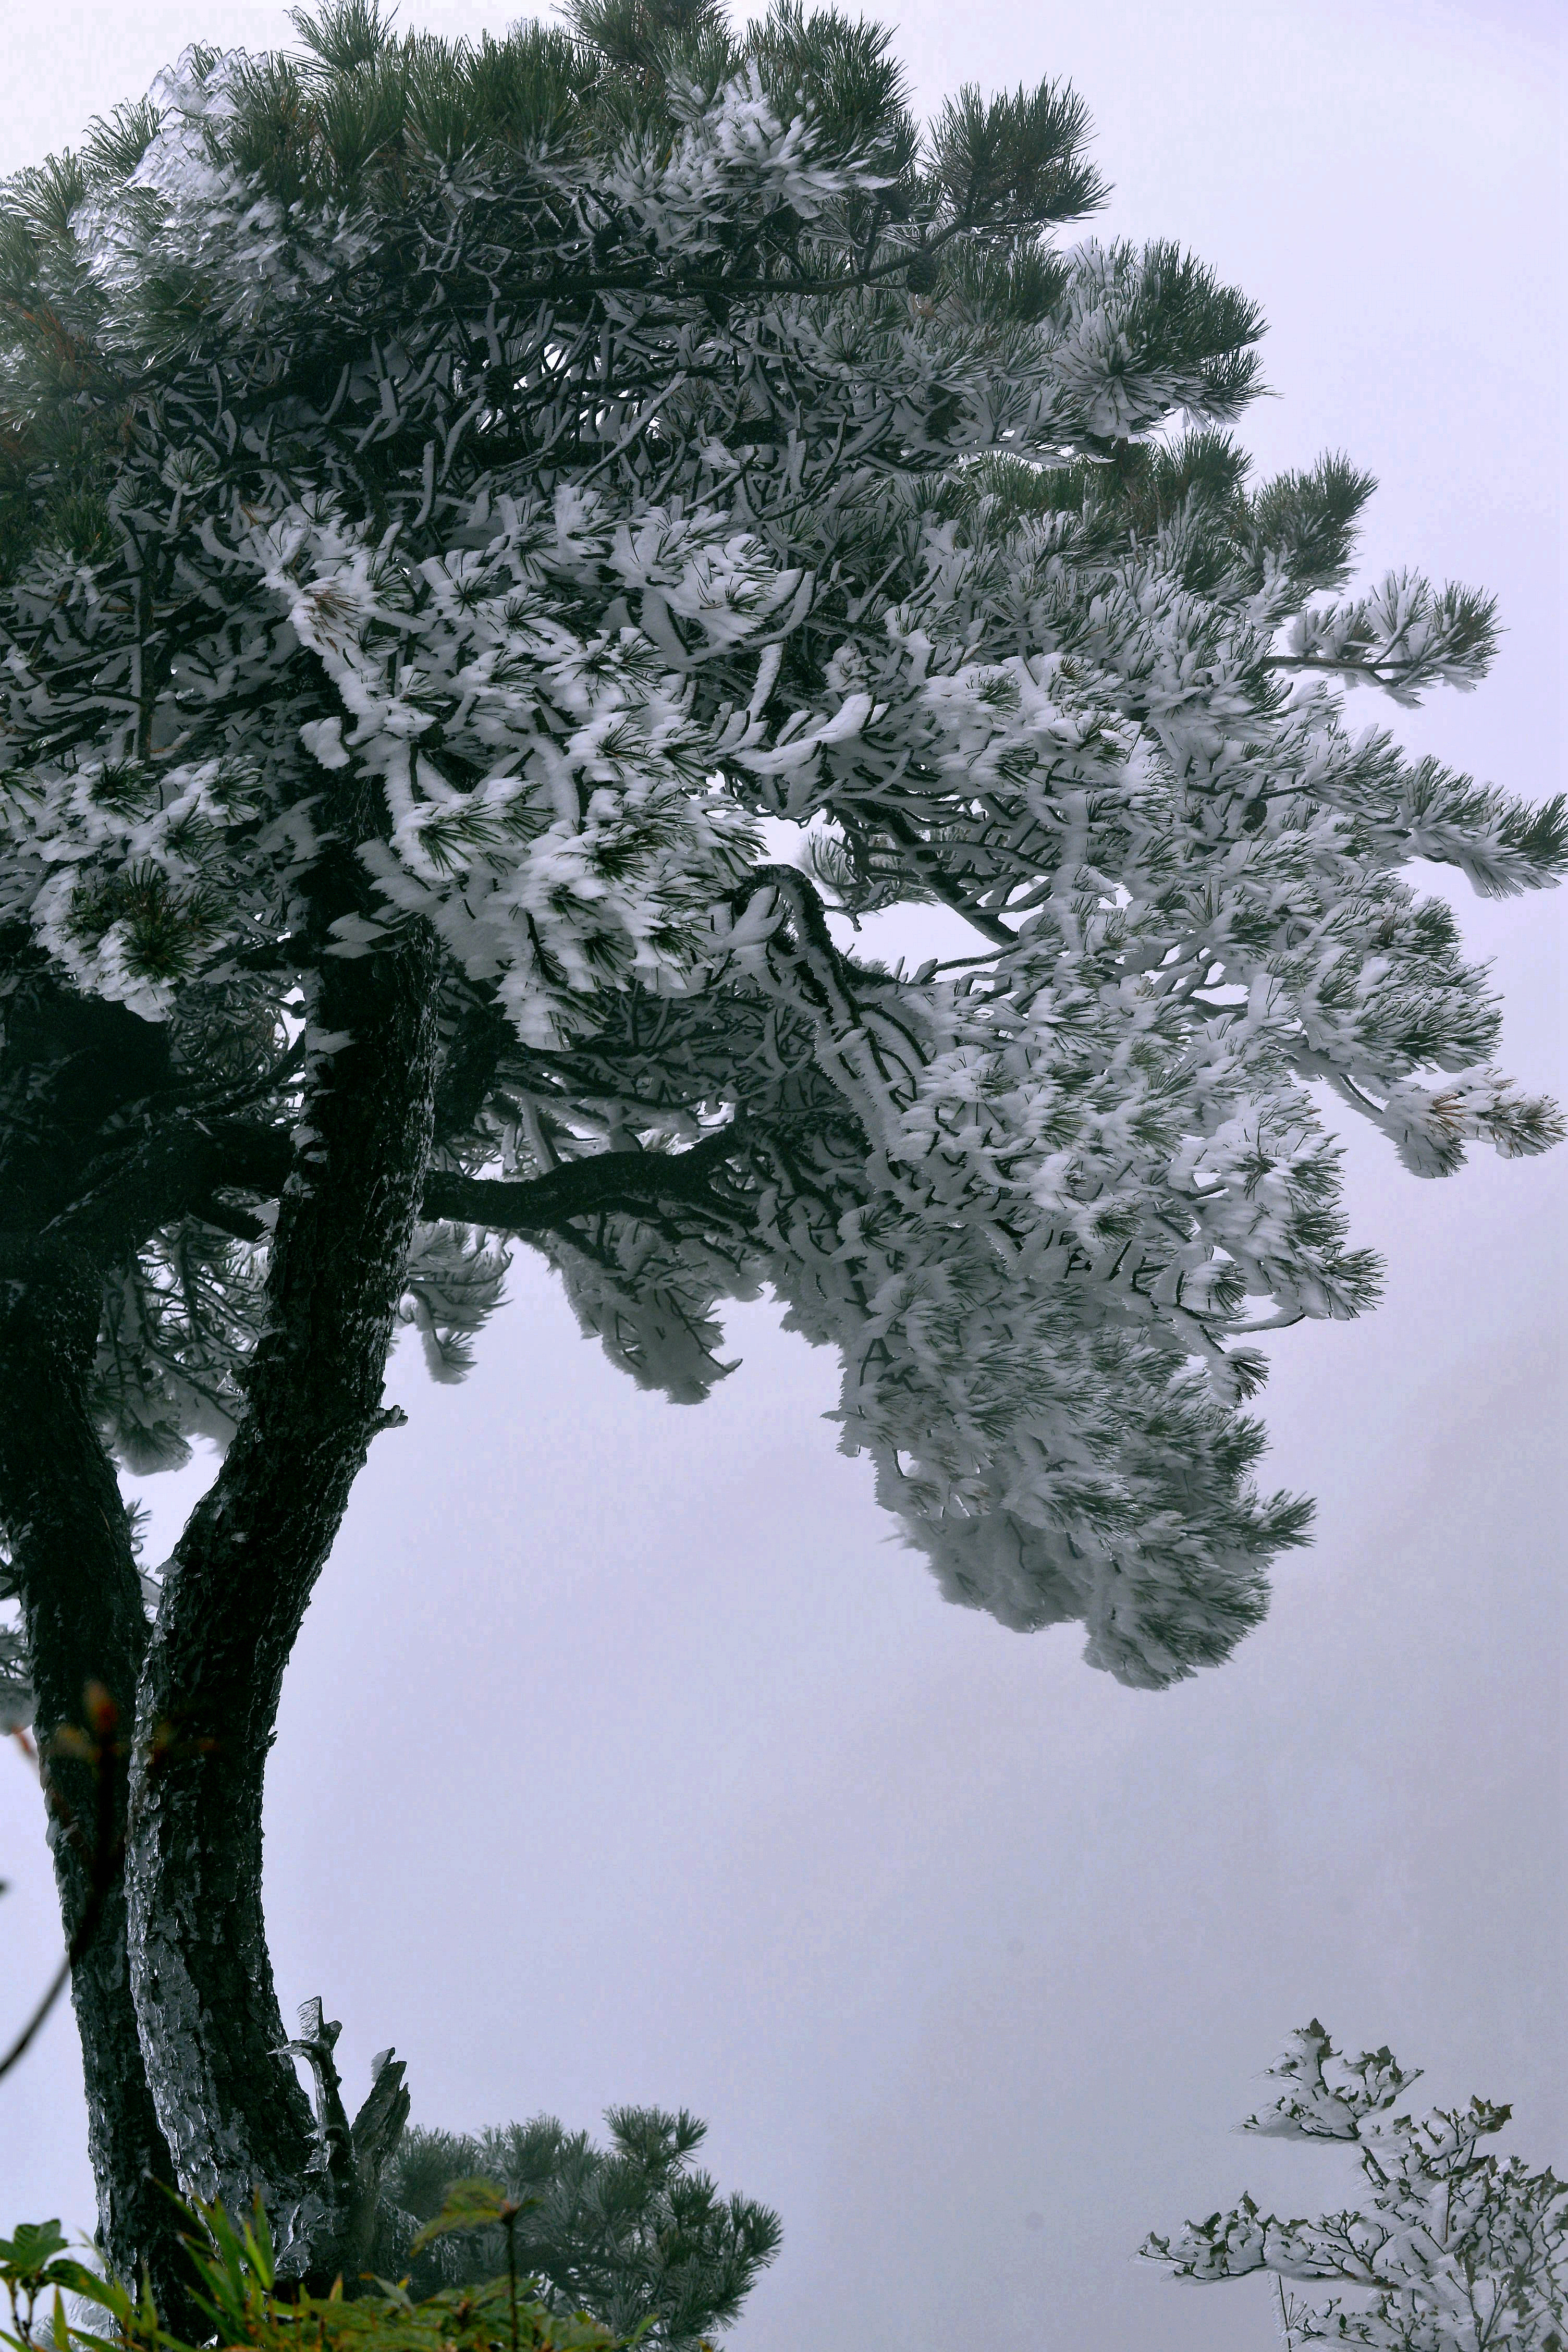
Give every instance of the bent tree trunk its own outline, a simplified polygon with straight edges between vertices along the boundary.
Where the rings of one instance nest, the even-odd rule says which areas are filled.
[[[119,1851],[128,1820],[126,1758],[147,1631],[126,1517],[112,1468],[87,1402],[101,1312],[101,1280],[91,1261],[71,1247],[29,1236],[0,1235],[0,1512],[10,1543],[36,1696],[36,1725],[53,1859],[68,1948],[88,1929],[70,1984],[82,2047],[90,2149],[99,2191],[99,2240],[110,2266],[132,2281],[145,2263],[166,2321],[178,2329],[189,2321],[176,2210],[166,2193],[175,2178],[142,2061],[127,1962],[125,1895]],[[84,1721],[84,1685],[100,1684],[117,1709],[121,1739],[93,1765],[54,1750],[57,1733]]]
[[[191,1517],[169,1566],[139,1685],[126,1866],[131,1973],[139,2032],[158,2119],[184,2190],[243,2210],[259,2189],[279,2241],[282,2273],[316,2281],[353,2259],[342,2164],[332,2158],[333,2129],[318,2134],[289,2056],[266,1944],[261,1903],[263,1777],[286,1662],[382,1412],[383,1378],[430,1148],[437,1054],[434,942],[419,933],[383,955],[327,964],[312,1022],[327,1043],[280,1205],[271,1256],[267,1326],[247,1376],[247,1412],[212,1488]]]

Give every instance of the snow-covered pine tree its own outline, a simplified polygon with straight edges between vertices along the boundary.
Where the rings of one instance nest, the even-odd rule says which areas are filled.
[[[1568,2344],[1568,2185],[1547,2168],[1532,2174],[1517,2154],[1502,2159],[1480,2147],[1509,2122],[1511,2109],[1474,2096],[1466,2109],[1435,2110],[1421,2118],[1394,2109],[1420,2071],[1402,2069],[1386,2048],[1343,2059],[1316,2020],[1292,2036],[1289,2049],[1268,2073],[1283,2086],[1271,2105],[1242,2122],[1241,2131],[1275,2138],[1353,2145],[1364,2186],[1363,2203],[1310,2221],[1264,2215],[1250,2197],[1169,2239],[1152,2234],[1140,2252],[1178,2277],[1209,2283],[1265,2272],[1276,2277],[1286,2352],[1317,2342],[1358,2345],[1378,2352],[1559,2352]],[[1342,2283],[1352,2291],[1310,2305],[1288,2294],[1285,2281]]]
[[[441,1375],[500,1291],[509,1235],[550,1255],[584,1325],[637,1379],[696,1400],[719,1374],[719,1302],[772,1287],[797,1329],[843,1353],[842,1433],[951,1596],[1022,1629],[1081,1618],[1093,1662],[1148,1687],[1221,1659],[1263,1611],[1269,1555],[1304,1536],[1306,1506],[1257,1491],[1256,1330],[1366,1306],[1376,1267],[1347,1245],[1318,1090],[1375,1123],[1417,1172],[1452,1169],[1472,1138],[1534,1151],[1558,1126],[1489,1066],[1500,1014],[1447,911],[1401,878],[1413,856],[1449,861],[1494,895],[1556,878],[1565,824],[1350,724],[1344,691],[1473,684],[1493,645],[1489,603],[1405,575],[1352,593],[1353,523],[1373,486],[1340,457],[1256,488],[1227,429],[1258,383],[1257,308],[1174,247],[1058,243],[1102,195],[1071,91],[962,92],[921,130],[883,29],[785,0],[742,35],[709,0],[580,0],[571,22],[467,47],[388,33],[370,0],[338,0],[277,58],[188,51],[147,97],[6,189],[0,233],[5,1239],[0,1308],[0,1505],[20,1622],[15,1675],[46,1738],[77,1714],[90,1674],[136,1727],[116,1797],[128,1867],[76,1978],[109,2255],[173,2273],[157,2178],[242,2203],[261,2184],[290,2269],[351,2268],[402,2099],[389,2069],[354,2140],[318,2015],[300,2042],[321,2085],[319,2131],[287,2060],[260,1915],[261,1777],[288,1653],[382,1411],[383,1364],[399,1318],[419,1324]],[[227,1446],[147,1613],[113,1473],[176,1459],[195,1433]],[[971,943],[958,961],[890,971],[835,944],[828,914],[938,904]],[[67,1927],[87,1899],[83,1858],[56,1826]],[[81,1807],[86,1766],[58,1758],[56,1793]]]

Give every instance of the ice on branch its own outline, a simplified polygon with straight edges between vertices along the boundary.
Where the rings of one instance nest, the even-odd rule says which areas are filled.
[[[1496,649],[1495,601],[1452,584],[1436,593],[1418,574],[1392,572],[1375,593],[1349,603],[1309,609],[1299,615],[1286,635],[1287,654],[1294,665],[1334,672],[1348,684],[1373,682],[1401,703],[1415,704],[1424,689],[1437,682],[1469,690],[1485,676]]]
[[[694,1401],[724,1371],[721,1302],[766,1289],[844,1364],[840,1433],[952,1597],[1019,1628],[1081,1619],[1095,1662],[1150,1687],[1223,1656],[1265,1608],[1268,1560],[1304,1535],[1307,1507],[1258,1487],[1260,1333],[1368,1307],[1379,1269],[1346,1234],[1328,1104],[1376,1126],[1413,1171],[1446,1174],[1474,1141],[1539,1151],[1562,1124],[1494,1066],[1500,1013],[1446,904],[1418,895],[1404,869],[1439,858],[1495,896],[1554,881],[1568,856],[1565,818],[1346,724],[1344,688],[1475,683],[1496,635],[1488,600],[1400,573],[1369,594],[1348,585],[1367,479],[1339,457],[1258,488],[1226,431],[1258,385],[1258,308],[1173,245],[1055,241],[1100,199],[1071,91],[956,100],[922,142],[874,27],[826,64],[789,11],[622,85],[613,62],[536,27],[474,53],[395,43],[359,66],[189,54],[60,181],[11,187],[3,394],[46,454],[0,591],[0,924],[56,989],[160,1027],[169,1067],[133,1151],[123,1105],[85,1154],[84,1232],[120,1184],[147,1204],[107,1242],[100,1412],[126,1457],[145,1465],[235,1425],[283,1187],[320,1180],[312,1107],[334,1078],[313,1014],[325,975],[433,941],[440,1058],[429,1166],[462,1217],[428,1213],[400,1297],[440,1378],[461,1371],[515,1234],[551,1255],[585,1329],[635,1378]],[[834,941],[831,907],[940,906],[966,950],[897,973]],[[89,388],[56,441],[56,349],[25,323],[48,315],[72,337]],[[766,862],[764,829],[786,818],[818,846],[813,874]],[[205,1172],[157,1124],[177,1096]]]
[[[1521,2158],[1483,2153],[1482,2143],[1508,2125],[1511,2110],[1476,2097],[1463,2109],[1433,2111],[1421,2118],[1394,2109],[1417,2074],[1401,2067],[1386,2048],[1343,2059],[1316,2020],[1292,2037],[1290,2048],[1268,2073],[1282,2088],[1271,2106],[1245,2119],[1241,2131],[1278,2138],[1342,2143],[1355,2147],[1363,2185],[1361,2203],[1312,2222],[1266,2216],[1249,2197],[1170,2238],[1152,2234],[1141,2251],[1176,2277],[1207,2284],[1264,2271],[1278,2280],[1288,2349],[1320,2342],[1358,2344],[1373,2352],[1558,2352],[1568,2328],[1568,2186],[1548,2168],[1531,2173]],[[1283,2281],[1342,2283],[1352,2293],[1310,2305],[1286,2295]]]

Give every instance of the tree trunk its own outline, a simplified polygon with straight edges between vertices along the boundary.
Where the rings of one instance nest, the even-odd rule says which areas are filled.
[[[121,1496],[87,1403],[101,1309],[101,1281],[90,1260],[59,1244],[11,1235],[0,1237],[0,1517],[7,1530],[28,1647],[52,1853],[68,1948],[97,1913],[71,1977],[72,1997],[81,2040],[91,2155],[99,2192],[99,2241],[110,2269],[133,2285],[145,2263],[167,2324],[180,2328],[194,2315],[186,2301],[178,2215],[166,2192],[175,2179],[142,2063],[127,1962],[122,1847],[127,1818],[127,1750],[148,1632]],[[121,1741],[107,1738],[98,1761],[55,1752],[56,1734],[85,1721],[84,1688],[99,1684],[118,1711]]]
[[[259,2189],[275,2225],[283,2275],[330,2278],[342,2251],[345,2219],[304,2095],[289,2059],[265,1939],[261,1903],[263,1775],[288,1655],[381,1415],[383,1378],[429,1152],[437,1055],[434,941],[421,932],[376,957],[327,962],[310,1025],[326,1043],[280,1206],[271,1256],[267,1327],[247,1374],[247,1412],[212,1488],[193,1514],[171,1560],[141,1680],[132,1763],[127,1878],[132,1979],[141,2039],[159,2121],[185,2191],[243,2210]]]

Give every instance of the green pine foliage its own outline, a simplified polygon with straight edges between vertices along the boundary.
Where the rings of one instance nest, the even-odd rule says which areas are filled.
[[[291,1126],[313,1066],[292,1045],[328,953],[377,953],[421,921],[439,935],[447,1051],[484,1079],[445,1090],[440,1164],[557,1181],[614,1143],[668,1158],[733,1122],[724,1217],[572,1219],[545,1239],[583,1322],[632,1373],[691,1399],[717,1378],[720,1300],[767,1285],[847,1364],[842,1430],[952,1596],[1023,1627],[1083,1615],[1098,1661],[1153,1685],[1222,1655],[1265,1605],[1264,1563],[1304,1533],[1305,1507],[1254,1486],[1255,1330],[1371,1306],[1378,1271],[1347,1239],[1321,1095],[1379,1126],[1415,1171],[1447,1173],[1474,1140],[1536,1151],[1561,1124],[1491,1066],[1500,1013],[1446,907],[1415,898],[1401,866],[1446,859],[1489,895],[1550,882],[1568,850],[1563,803],[1535,808],[1349,723],[1347,688],[1405,701],[1483,676],[1496,644],[1493,600],[1404,574],[1356,590],[1355,530],[1374,485],[1343,455],[1260,482],[1234,427],[1261,383],[1258,307],[1175,245],[1064,240],[1105,199],[1084,102],[1067,87],[956,95],[921,126],[888,27],[786,0],[742,28],[710,0],[603,0],[471,45],[399,30],[368,0],[299,12],[297,48],[257,58],[196,49],[66,156],[16,178],[0,206],[0,596],[12,650],[1,913],[62,978],[225,1055],[213,1007],[266,1049],[245,1110]],[[123,1455],[143,1465],[233,1427],[268,1250],[246,1182],[212,1189],[200,1236],[152,1231],[107,1288],[100,1411]],[[460,1374],[506,1262],[480,1231],[429,1221],[405,1295],[438,1378]],[[825,916],[935,905],[968,925],[975,951],[910,974],[833,949]],[[341,839],[353,879],[333,915],[316,913]]]
[[[637,2344],[663,2352],[704,2352],[710,2339],[732,2325],[755,2278],[779,2250],[777,2215],[745,2197],[720,2198],[710,2179],[692,2165],[707,2127],[690,2114],[626,2107],[609,2111],[610,2147],[602,2148],[548,2117],[475,2136],[405,2130],[382,2184],[380,2220],[363,2277],[338,2281],[329,2300],[279,2289],[268,2221],[258,2201],[251,2220],[237,2226],[219,2205],[189,2207],[186,2243],[199,2284],[198,2305],[222,2345],[254,2345],[283,2352],[297,2345],[354,2352],[609,2352]],[[187,2352],[164,2329],[152,2303],[71,2256],[57,2222],[22,2226],[0,2244],[0,2281],[9,2291],[14,2328],[0,2342],[30,2352],[40,2318],[64,2352]],[[83,2299],[109,2315],[110,2339],[66,2319],[61,2294]]]
[[[472,44],[398,28],[374,0],[323,0],[271,56],[193,47],[81,142],[0,189],[0,1144],[16,1342],[47,1356],[50,1284],[74,1300],[68,1389],[75,1462],[172,1465],[203,1434],[228,1451],[162,1579],[144,1656],[133,1567],[110,1518],[93,1591],[124,1596],[123,1718],[202,1695],[202,1740],[170,1773],[216,1788],[206,1900],[232,1906],[228,2021],[261,2087],[182,2036],[194,2002],[144,1957],[162,1937],[196,1984],[224,1937],[189,1934],[210,1853],[163,1820],[175,1787],[139,1748],[127,1763],[124,1949],[100,1955],[117,2065],[178,2128],[177,2176],[242,2204],[263,2172],[284,2275],[318,2279],[368,2227],[394,2110],[382,2080],[360,2145],[329,2100],[315,2141],[284,2047],[330,2071],[324,2028],[288,2044],[260,1940],[259,1788],[288,1649],[372,1438],[395,1324],[417,1329],[437,1378],[460,1376],[516,1244],[546,1255],[586,1333],[635,1381],[695,1403],[723,1376],[723,1304],[764,1292],[844,1369],[837,1426],[948,1597],[1022,1632],[1079,1621],[1093,1664],[1150,1690],[1223,1660],[1266,1611],[1270,1561],[1306,1537],[1309,1506],[1260,1485],[1262,1334],[1371,1307],[1380,1268],[1348,1232],[1329,1107],[1373,1126],[1415,1175],[1447,1175],[1474,1145],[1533,1153],[1563,1131],[1493,1063],[1502,1012],[1447,905],[1421,896],[1408,869],[1438,860],[1491,897],[1551,886],[1568,866],[1568,814],[1407,752],[1365,710],[1479,683],[1497,643],[1491,598],[1403,572],[1359,580],[1355,530],[1373,486],[1345,456],[1256,481],[1238,429],[1262,379],[1258,306],[1182,247],[1079,233],[1104,197],[1083,100],[1065,86],[957,94],[921,123],[887,27],[785,0],[742,26],[713,0],[595,0]],[[511,2229],[570,2281],[632,2263],[641,2315],[679,2336],[765,2252],[766,2226],[689,2172],[681,2121],[642,2119],[605,2154],[549,2136],[479,2151],[521,2188]],[[11,1461],[4,1596],[54,1630],[55,1721],[98,1667],[73,1649],[33,1505],[40,1453]],[[890,970],[856,926],[899,905],[937,910],[952,951]],[[142,2152],[104,2157],[106,2243],[148,2178]],[[24,1716],[37,1661],[5,1625],[0,1700]]]
[[[693,2167],[707,2127],[689,2114],[626,2107],[608,2112],[609,2147],[595,2147],[585,2132],[569,2133],[552,2116],[475,2137],[410,2129],[403,2137],[384,2182],[383,2213],[373,2267],[392,2277],[408,2272],[415,2294],[485,2282],[503,2271],[509,2251],[501,2222],[489,2218],[411,2251],[447,2205],[455,2182],[486,2179],[512,2209],[513,2256],[553,2313],[588,2309],[620,2336],[645,2328],[648,2344],[683,2352],[731,2326],[760,2270],[773,2259],[782,2237],[776,2214],[742,2195],[721,2198],[710,2177]]]

